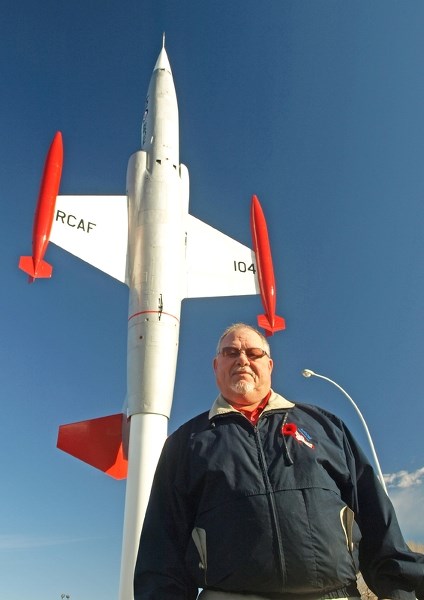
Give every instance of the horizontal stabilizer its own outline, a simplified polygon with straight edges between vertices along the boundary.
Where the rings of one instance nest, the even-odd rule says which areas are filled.
[[[126,419],[123,413],[59,426],[57,447],[62,450],[104,472],[115,479],[125,479],[127,475],[127,459],[126,450],[123,441],[123,429],[126,425]]]
[[[272,336],[276,331],[284,330],[286,326],[284,318],[279,316],[274,316],[272,324],[266,315],[258,315],[258,326],[265,330],[266,336]]]
[[[33,257],[29,256],[21,256],[19,263],[19,268],[25,272],[30,276],[30,280],[32,281],[37,278],[50,278],[52,275],[52,266],[44,260],[40,261],[35,271]]]

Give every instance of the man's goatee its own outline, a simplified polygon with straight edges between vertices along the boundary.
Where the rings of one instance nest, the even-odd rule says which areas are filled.
[[[254,391],[254,383],[250,381],[240,380],[235,383],[231,385],[231,387],[232,391],[236,393],[241,395],[245,395],[253,391]]]

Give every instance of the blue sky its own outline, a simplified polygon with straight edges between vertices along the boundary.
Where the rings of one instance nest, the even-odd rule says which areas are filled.
[[[30,252],[32,221],[46,151],[56,130],[62,130],[65,150],[61,194],[124,194],[127,158],[140,147],[140,126],[149,78],[161,46],[163,30],[176,85],[180,112],[180,157],[191,173],[191,213],[244,243],[250,245],[249,208],[252,193],[259,195],[268,223],[277,282],[278,312],[286,318],[287,330],[270,339],[275,363],[273,387],[292,400],[315,403],[341,415],[367,451],[366,439],[355,412],[337,390],[323,381],[300,377],[305,366],[334,379],[352,395],[367,420],[406,538],[424,543],[424,457],[422,437],[423,276],[424,120],[424,5],[421,0],[352,0],[179,1],[143,0],[68,2],[23,0],[4,4],[0,26],[0,62],[2,75],[0,168],[3,294],[0,301],[2,405],[1,433],[3,490],[0,500],[0,597],[9,600],[58,598],[65,592],[76,600],[115,599],[118,592],[125,483],[112,480],[54,448],[59,424],[120,412],[125,396],[127,288],[55,247],[49,247],[47,259],[54,265],[53,279],[27,285],[25,275],[17,269],[18,256]],[[227,324],[241,320],[254,323],[261,304],[258,297],[183,301],[179,360],[170,430],[210,405],[216,393],[211,362],[218,335]]]

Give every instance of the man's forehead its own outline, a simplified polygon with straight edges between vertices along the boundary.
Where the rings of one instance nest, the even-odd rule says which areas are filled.
[[[262,341],[259,335],[253,330],[249,328],[243,327],[231,330],[222,340],[221,343],[221,347],[227,343],[230,343],[237,340],[244,342],[254,343],[256,345],[261,346]]]

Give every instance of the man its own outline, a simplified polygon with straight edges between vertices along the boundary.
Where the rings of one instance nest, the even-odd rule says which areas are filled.
[[[271,390],[272,361],[268,342],[258,331],[245,324],[236,324],[227,329],[221,337],[213,364],[220,394],[210,410],[189,421],[167,439],[158,465],[142,533],[135,575],[135,600],[194,600],[200,587],[202,600],[312,599],[357,597],[356,576],[359,567],[368,585],[378,597],[405,600],[424,597],[424,557],[409,550],[402,538],[392,506],[368,461],[342,422],[333,415],[316,407],[292,403]]]

